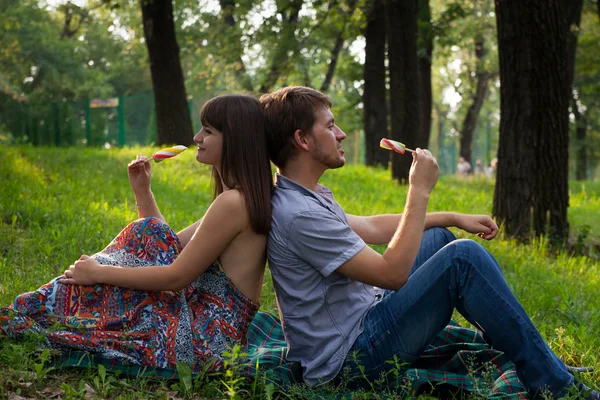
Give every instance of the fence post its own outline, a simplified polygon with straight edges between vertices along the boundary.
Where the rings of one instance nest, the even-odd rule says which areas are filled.
[[[54,118],[55,138],[55,146],[60,147],[61,145],[61,110],[58,102],[54,102],[52,108],[53,106],[54,112]]]
[[[491,132],[491,116],[489,113],[487,116],[486,137],[486,165],[490,165],[488,164],[490,163],[492,158],[490,154],[491,150],[490,138]]]
[[[119,147],[123,147],[125,143],[125,133],[124,110],[124,98],[119,96],[118,101],[118,141]]]
[[[85,102],[85,118],[86,124],[85,122],[86,134],[86,145],[89,147],[91,144],[91,114],[90,99],[86,99]]]

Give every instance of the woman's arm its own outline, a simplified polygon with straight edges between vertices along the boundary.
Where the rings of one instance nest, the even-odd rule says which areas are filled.
[[[152,171],[151,162],[151,158],[139,155],[138,155],[136,159],[129,163],[128,168],[128,172],[129,180],[135,196],[136,206],[138,210],[138,218],[155,217],[165,221],[166,221],[164,217],[159,210],[150,186]]]
[[[248,216],[244,207],[242,195],[237,190],[230,190],[223,193],[216,198],[199,224],[189,243],[173,264],[166,266],[154,266],[139,268],[124,268],[112,266],[101,265],[93,259],[83,257],[66,271],[61,281],[66,284],[76,284],[89,285],[101,283],[110,285],[150,291],[156,290],[175,291],[185,288],[207,269],[225,250],[237,235],[248,227]]]
[[[178,232],[177,235],[183,248],[187,247],[186,246],[190,241],[197,228],[200,224],[202,220],[202,218],[195,222],[191,225]]]

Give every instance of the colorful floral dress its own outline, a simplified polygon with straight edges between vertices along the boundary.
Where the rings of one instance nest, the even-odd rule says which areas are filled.
[[[215,262],[188,287],[178,292],[133,290],[107,285],[84,286],[61,284],[58,277],[35,291],[19,295],[11,306],[0,310],[0,328],[11,337],[19,337],[30,332],[41,333],[47,346],[59,350],[64,354],[87,352],[100,359],[113,360],[121,364],[145,367],[173,369],[180,361],[192,366],[195,373],[201,370],[218,370],[223,364],[223,352],[239,345],[245,350],[248,328],[259,307],[237,289],[225,274],[219,263]],[[171,228],[155,217],[135,221],[126,227],[103,251],[92,256],[101,264],[134,267],[172,264],[182,248],[178,238]]]

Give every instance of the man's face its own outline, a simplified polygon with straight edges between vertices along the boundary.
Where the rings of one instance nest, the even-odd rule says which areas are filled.
[[[329,169],[335,169],[341,167],[345,164],[344,150],[341,150],[342,141],[346,138],[346,134],[335,124],[334,117],[330,110],[325,107],[321,107],[315,114],[316,120],[309,137],[312,141],[313,146],[312,155],[313,160],[321,163]]]

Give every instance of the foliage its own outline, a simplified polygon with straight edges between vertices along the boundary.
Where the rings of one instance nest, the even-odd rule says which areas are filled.
[[[574,84],[578,97],[578,108],[585,117],[587,124],[587,134],[586,143],[588,158],[592,163],[589,167],[589,176],[599,176],[594,171],[599,166],[597,161],[600,156],[600,71],[598,67],[600,63],[600,22],[600,16],[595,5],[590,2],[584,2],[584,8],[582,14],[581,28],[578,33],[578,46]],[[571,143],[575,146],[575,139]]]
[[[297,84],[319,88],[324,81],[336,39],[340,35],[344,40],[331,86],[327,92],[334,100],[336,119],[349,136],[349,160],[362,161],[362,78],[365,17],[368,0],[358,0],[353,11],[347,2],[329,0],[285,1],[281,0],[174,0],[174,15],[188,95],[199,105],[212,96],[224,92],[251,91],[257,94],[276,64],[280,67],[274,87]],[[0,16],[3,22],[3,48],[0,54],[0,125],[3,137],[40,144],[55,144],[53,140],[40,141],[44,129],[53,124],[57,101],[95,97],[110,97],[150,91],[151,85],[139,4],[137,0],[89,0],[80,6],[65,1],[48,4],[35,0],[5,0],[0,7]],[[483,35],[488,51],[483,67],[492,74],[488,95],[481,112],[473,143],[473,155],[487,163],[497,154],[499,121],[499,98],[495,14],[492,0],[455,0],[448,2],[430,0],[432,18],[431,33],[434,38],[432,71],[434,120],[430,145],[442,163],[444,172],[452,172],[458,152],[458,138],[474,85],[475,58],[473,48],[476,35]],[[580,107],[588,121],[589,157],[594,164],[599,156],[597,146],[600,122],[598,79],[600,25],[595,2],[586,0],[582,20],[577,57],[575,85],[578,91]],[[294,34],[284,40],[282,35],[293,9],[300,7]],[[232,4],[231,20],[227,20],[222,5]],[[273,64],[274,53],[286,49],[284,58]],[[67,12],[72,16],[69,29],[65,29]],[[198,108],[194,108],[192,118],[197,119]],[[61,145],[73,143],[66,138]]]

